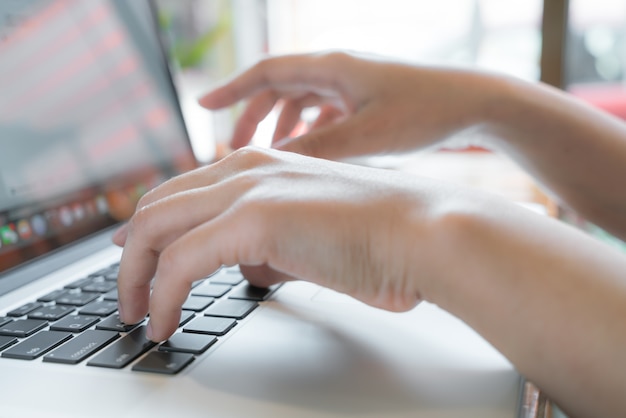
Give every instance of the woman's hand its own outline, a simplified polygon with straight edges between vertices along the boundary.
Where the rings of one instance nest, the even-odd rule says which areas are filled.
[[[440,69],[361,59],[344,53],[316,54],[272,58],[261,62],[230,82],[200,99],[200,103],[210,109],[218,109],[248,98],[248,105],[238,122],[231,142],[234,149],[248,144],[259,122],[281,101],[282,106],[274,137],[274,147],[307,155],[330,159],[339,159],[353,156],[395,153],[427,147],[460,133],[478,133],[482,145],[501,149],[521,165],[565,205],[577,211],[585,218],[621,238],[626,240],[626,223],[623,216],[626,206],[621,180],[626,176],[626,130],[624,122],[575,100],[569,95],[538,83],[529,83],[505,77],[460,70]],[[310,106],[320,107],[320,115],[306,133],[290,139],[289,134],[299,122],[302,109]]]
[[[202,279],[223,265],[241,264],[246,277],[253,285],[264,286],[291,279],[307,280],[351,295],[371,305],[394,311],[409,310],[419,301],[418,274],[411,265],[420,266],[420,274],[426,273],[432,240],[426,239],[431,231],[424,224],[442,191],[425,183],[418,187],[403,174],[385,170],[376,170],[270,150],[245,148],[210,166],[190,172],[166,182],[143,197],[127,228],[116,235],[115,242],[124,247],[119,280],[120,313],[124,322],[135,323],[150,312],[151,339],[164,340],[176,329],[182,306],[194,281]],[[154,282],[151,297],[149,286],[154,275]]]
[[[330,53],[318,55],[298,55],[273,58],[262,61],[228,83],[200,98],[200,104],[209,109],[217,109],[232,105],[244,99],[248,100],[247,107],[239,119],[230,145],[236,149],[248,144],[258,125],[278,104],[282,104],[273,139],[273,147],[321,158],[336,159],[353,156],[401,152],[425,147],[484,122],[492,97],[489,93],[495,83],[486,76],[464,71],[423,68],[395,63],[362,59],[343,53]],[[317,107],[321,110],[316,120],[305,134],[294,138],[289,136],[301,120],[301,112],[308,107]]]
[[[568,410],[579,416],[624,416],[626,404],[621,392],[626,385],[626,333],[623,319],[626,315],[625,258],[622,254],[572,228],[493,197],[384,170],[370,169],[278,151],[243,149],[212,165],[177,177],[144,196],[126,229],[116,233],[115,242],[125,246],[118,281],[121,320],[135,323],[150,311],[149,337],[154,340],[165,340],[177,327],[181,309],[193,283],[224,265],[240,264],[250,283],[261,286],[292,279],[306,280],[344,292],[374,306],[392,310],[407,310],[423,299],[437,304],[469,324],[504,354],[519,370]],[[363,60],[342,54],[282,57],[264,61],[200,101],[213,110],[249,97],[250,102],[238,124],[233,142],[235,149],[247,144],[257,124],[280,100],[284,102],[275,137],[275,147],[331,159],[357,155],[402,151],[427,146],[470,127],[485,127],[499,140],[499,145],[572,206],[625,237],[623,180],[626,166],[626,135],[623,123],[570,99],[566,94],[538,85],[458,71],[435,70]],[[322,107],[321,115],[308,134],[281,141],[298,121],[301,108],[311,105]]]
[[[118,281],[121,320],[136,323],[149,311],[148,338],[158,341],[168,338],[177,328],[182,307],[194,281],[204,278],[222,265],[240,264],[247,279],[256,286],[266,286],[283,280],[302,279],[343,292],[374,306],[394,311],[408,310],[422,300],[435,303],[468,323],[504,354],[521,373],[546,390],[557,402],[581,416],[623,416],[626,406],[620,392],[626,384],[624,354],[626,339],[622,318],[626,317],[626,289],[623,278],[626,262],[622,254],[558,222],[490,196],[416,178],[388,170],[376,170],[278,151],[243,148],[215,164],[170,180],[144,196],[126,229],[115,235],[115,242],[124,246]]]

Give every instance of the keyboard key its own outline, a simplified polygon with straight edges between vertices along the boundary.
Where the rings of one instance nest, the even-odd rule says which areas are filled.
[[[19,319],[21,320],[16,320],[0,327],[0,335],[10,336],[14,336],[19,338],[23,338],[27,337],[44,328],[48,325],[48,322],[43,320],[25,319]]]
[[[1,351],[13,345],[18,342],[18,339],[15,337],[4,336],[0,336],[0,351]]]
[[[55,300],[56,304],[78,306],[83,306],[97,299],[98,299],[99,295],[95,293],[67,292]]]
[[[148,354],[136,364],[132,368],[133,371],[137,371],[172,375],[178,373],[182,370],[194,360],[194,356],[190,354],[169,352],[160,352],[156,351]]]
[[[224,273],[220,273],[210,278],[210,283],[219,284],[223,284],[233,286],[237,285],[242,282],[244,278],[241,274],[237,272],[237,274]]]
[[[184,325],[194,318],[195,314],[193,311],[187,311],[183,310],[181,313],[181,317],[179,323],[179,327],[183,326]]]
[[[118,283],[109,281],[95,281],[83,287],[80,289],[84,292],[106,293],[112,290],[116,289]]]
[[[113,301],[118,301],[118,292],[117,288],[114,289],[104,294],[103,297],[104,300]]]
[[[108,316],[112,314],[117,311],[118,307],[117,302],[109,301],[97,301],[89,304],[83,307],[79,312],[79,314],[84,315]]]
[[[79,363],[112,342],[119,338],[119,333],[110,331],[89,330],[84,333],[79,335],[67,343],[48,354],[43,359],[44,362],[50,362],[70,364],[75,364]]]
[[[4,317],[0,317],[0,326],[2,326],[13,321],[13,319],[12,318]]]
[[[197,312],[202,311],[214,302],[214,299],[209,297],[193,296],[189,296],[181,308],[184,310],[196,311]]]
[[[267,288],[262,288],[253,286],[246,282],[242,285],[233,290],[229,296],[230,299],[238,299],[256,301],[264,301],[268,299],[282,284],[276,284],[271,286]]]
[[[50,326],[51,331],[52,330],[76,333],[84,331],[89,328],[95,324],[99,321],[98,317],[82,315],[70,315]]]
[[[137,328],[112,344],[107,347],[86,364],[89,366],[93,366],[119,369],[125,367],[141,355],[149,350],[157,344],[145,338],[145,325]]]
[[[43,296],[38,298],[37,300],[41,302],[52,302],[65,295],[69,291],[66,289],[57,289]]]
[[[203,313],[207,316],[225,317],[229,318],[242,319],[260,305],[257,302],[244,300],[230,299],[225,299],[213,305]]]
[[[205,283],[193,290],[191,294],[195,296],[211,297],[216,298],[221,297],[233,288],[229,285],[215,284],[209,283]]]
[[[50,321],[56,321],[73,312],[75,308],[70,306],[60,305],[54,305],[50,306],[44,306],[35,310],[27,315],[29,319],[38,319]]]
[[[119,314],[113,314],[99,323],[96,327],[96,329],[101,330],[105,330],[121,332],[128,332],[132,330],[138,326],[141,322],[134,324],[126,324],[121,322],[119,318]]]
[[[200,279],[202,280],[197,280],[193,282],[192,281],[191,288],[193,289],[205,282],[205,279]]]
[[[26,360],[33,360],[51,350],[66,341],[72,338],[72,334],[56,331],[42,331],[27,339],[2,352],[2,357]]]
[[[196,318],[183,328],[183,332],[213,335],[224,335],[238,323],[234,319],[228,318],[207,317],[205,316]]]
[[[89,277],[93,277],[93,278],[97,277],[101,277],[114,271],[115,270],[110,267],[106,267],[104,268],[99,270],[91,274],[89,274]]]
[[[7,316],[14,317],[20,317],[26,315],[34,310],[39,308],[39,307],[43,306],[42,303],[36,302],[32,302],[26,304],[7,313]]]
[[[197,355],[204,352],[217,341],[217,337],[210,335],[204,335],[188,333],[178,333],[173,335],[170,339],[163,343],[159,348],[160,351],[176,352],[183,352]]]
[[[87,278],[82,278],[71,283],[65,286],[65,288],[70,289],[77,289],[81,288],[86,285],[91,283],[94,279],[91,277],[85,277]]]

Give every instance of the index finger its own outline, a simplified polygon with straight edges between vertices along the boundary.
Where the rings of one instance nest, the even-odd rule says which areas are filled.
[[[339,53],[329,54],[293,55],[270,58],[259,62],[226,84],[210,92],[199,99],[199,104],[206,108],[214,110],[235,104],[241,100],[269,89],[275,90],[279,92],[300,91],[310,91],[322,95],[335,94],[338,87],[337,79],[345,54]]]

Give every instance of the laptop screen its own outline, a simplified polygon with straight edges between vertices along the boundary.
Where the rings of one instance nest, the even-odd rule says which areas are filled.
[[[0,98],[0,273],[125,219],[133,213],[138,197],[167,178],[192,168],[195,163],[154,24],[154,18],[148,3],[143,1],[3,0],[0,4],[0,79],[3,83]]]

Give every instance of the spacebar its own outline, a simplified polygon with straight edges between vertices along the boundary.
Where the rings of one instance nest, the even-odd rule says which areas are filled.
[[[142,326],[137,328],[109,346],[86,364],[92,366],[112,368],[122,368],[126,366],[141,355],[156,345],[156,344],[145,337],[146,326]]]

